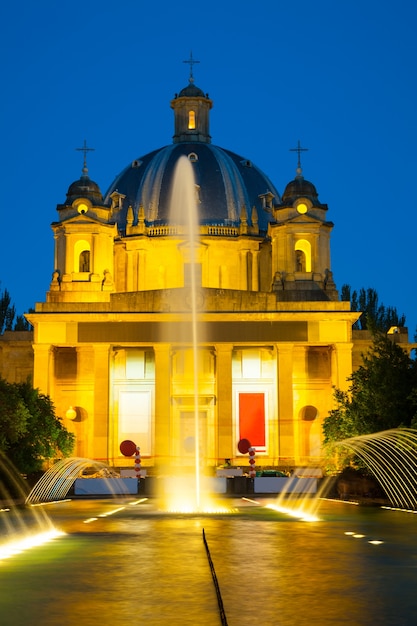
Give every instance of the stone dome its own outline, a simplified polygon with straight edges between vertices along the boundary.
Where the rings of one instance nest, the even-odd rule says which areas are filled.
[[[320,207],[325,207],[319,202],[317,190],[314,184],[304,178],[298,169],[295,179],[289,182],[286,187],[282,196],[282,204],[286,205],[290,205],[294,203],[294,201],[301,197],[307,198],[312,202],[313,206]]]
[[[81,197],[89,199],[93,205],[103,205],[103,197],[98,184],[91,180],[87,174],[84,172],[80,179],[72,183],[69,187],[67,192],[66,203],[67,205],[71,205],[75,200]]]
[[[269,204],[280,203],[279,193],[266,175],[247,158],[228,150],[212,144],[209,132],[209,114],[213,102],[191,81],[171,102],[171,107],[174,111],[174,129],[173,144],[158,149],[134,160],[116,177],[105,196],[105,204],[112,202],[110,197],[115,191],[125,196],[121,209],[114,214],[120,233],[125,233],[128,207],[133,208],[133,224],[137,221],[139,208],[142,207],[147,224],[166,224],[169,220],[170,197],[176,163],[181,156],[187,156],[193,165],[198,194],[199,224],[228,225],[239,226],[243,208],[250,227],[254,206],[257,214],[257,226],[261,234],[265,234],[271,217]],[[265,202],[264,194],[268,194],[269,203]]]
[[[178,95],[178,97],[205,97],[205,95],[203,91],[194,84],[195,83],[190,82],[186,87],[182,89]]]
[[[118,175],[107,192],[105,202],[109,202],[110,194],[116,191],[126,196],[122,210],[115,215],[120,231],[125,230],[127,208],[132,205],[135,221],[140,205],[144,207],[145,219],[149,224],[163,224],[169,221],[170,196],[176,163],[181,156],[187,156],[193,165],[195,182],[198,187],[198,202],[199,220],[201,224],[232,225],[239,225],[243,205],[250,224],[252,208],[256,206],[259,230],[266,233],[271,216],[269,211],[265,209],[260,196],[269,192],[274,196],[275,202],[279,202],[279,194],[267,176],[249,160],[230,151],[208,143],[198,142],[182,142],[167,146],[147,154],[135,160]]]

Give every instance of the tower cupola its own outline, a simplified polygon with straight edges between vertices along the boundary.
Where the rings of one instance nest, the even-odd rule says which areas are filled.
[[[179,92],[171,102],[171,107],[174,111],[174,130],[173,143],[190,142],[194,142],[211,143],[211,138],[209,132],[209,112],[213,104],[208,95],[195,85],[192,68],[197,61],[193,60],[192,54],[190,54],[190,59],[185,62],[190,64],[190,69],[189,84]]]

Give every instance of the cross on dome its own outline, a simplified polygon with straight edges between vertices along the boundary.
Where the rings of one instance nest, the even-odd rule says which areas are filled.
[[[183,63],[186,63],[190,65],[190,71],[189,82],[192,83],[194,82],[193,70],[193,66],[194,64],[198,64],[201,62],[193,59],[192,51],[190,51],[190,56],[188,60],[184,60]]]
[[[301,175],[302,174],[301,161],[301,152],[308,151],[308,148],[305,148],[301,147],[300,139],[299,141],[298,139],[297,146],[298,147],[290,149],[289,151],[293,151],[298,153],[297,171],[297,175]]]
[[[87,144],[86,140],[84,138],[84,142],[83,147],[77,148],[74,150],[78,151],[82,151],[84,154],[83,171],[82,169],[83,175],[88,175],[87,160],[87,154],[89,151],[93,151],[96,149],[88,147]]]

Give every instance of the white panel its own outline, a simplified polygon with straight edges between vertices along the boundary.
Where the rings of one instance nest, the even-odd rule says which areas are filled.
[[[132,440],[137,445],[141,448],[141,455],[151,455],[151,422],[152,412],[151,391],[120,391],[119,396],[119,444],[126,439]]]
[[[145,368],[144,370],[145,362],[145,354],[143,350],[126,350],[126,379],[145,379]]]
[[[246,379],[257,379],[261,378],[261,365],[260,350],[243,350],[242,353],[243,358],[242,361],[242,377]]]

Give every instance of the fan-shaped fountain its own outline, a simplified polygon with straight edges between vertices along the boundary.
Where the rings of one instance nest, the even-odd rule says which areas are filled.
[[[417,430],[406,428],[398,428],[370,434],[353,437],[328,445],[325,449],[323,457],[323,465],[328,457],[343,459],[355,457],[360,460],[361,464],[370,474],[381,488],[382,492],[392,507],[413,511],[417,510]],[[275,502],[268,507],[308,521],[317,519],[317,513],[322,499],[328,496],[336,481],[341,480],[337,474],[323,478],[316,494],[301,498],[297,494],[297,489],[293,489],[292,485],[299,479],[303,479],[308,471],[306,468],[298,468],[288,483],[288,489],[279,494]],[[359,499],[363,502],[371,501],[372,490],[369,486],[370,480],[364,480],[363,497]]]
[[[33,504],[43,502],[48,502],[65,498],[76,480],[86,468],[92,467],[102,474],[102,478],[108,483],[108,492],[116,494],[128,494],[129,492],[122,479],[112,477],[110,469],[105,463],[85,458],[72,457],[60,460],[49,469],[36,484],[30,492],[26,499],[26,504]]]

